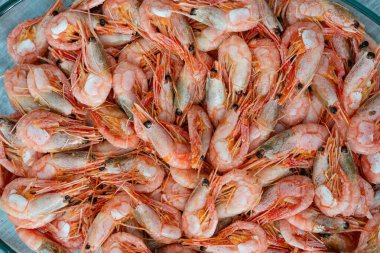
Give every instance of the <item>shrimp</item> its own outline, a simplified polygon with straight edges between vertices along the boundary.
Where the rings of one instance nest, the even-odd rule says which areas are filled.
[[[353,238],[352,234],[344,233],[336,233],[330,234],[326,233],[328,234],[320,234],[319,237],[320,241],[324,243],[328,250],[335,252],[354,252],[356,244],[353,239]]]
[[[357,205],[354,212],[354,216],[357,217],[363,217],[372,218],[372,216],[370,212],[371,207],[374,201],[374,191],[370,183],[369,183],[364,179],[362,177],[358,176],[358,181],[360,192],[360,197]]]
[[[39,253],[47,252],[64,253],[68,253],[69,251],[57,243],[49,239],[43,234],[37,231],[38,230],[21,229],[17,229],[17,234],[24,243],[32,250]]]
[[[213,67],[208,75],[206,82],[206,90],[205,103],[207,108],[207,112],[214,127],[217,127],[219,123],[223,118],[225,114],[226,110],[226,106],[227,94],[225,85],[222,77],[222,73],[220,71],[220,64],[217,62],[215,62]]]
[[[204,100],[205,94],[205,85],[207,74],[207,70],[211,68],[212,60],[210,56],[206,53],[202,52],[198,52],[195,56],[192,65],[185,63],[182,69],[176,82],[175,91],[176,91],[174,103],[176,116],[180,116],[185,115],[187,111],[188,111],[192,104],[197,104]]]
[[[216,229],[218,222],[218,218],[215,206],[215,202],[216,196],[215,188],[217,184],[218,179],[216,177],[215,181],[210,182],[207,178],[202,178],[190,196],[185,206],[182,216],[182,229],[187,238],[210,238],[214,233]]]
[[[218,49],[218,48],[222,42],[226,40],[227,38],[231,36],[231,33],[216,29],[212,27],[207,27],[201,31],[197,33],[195,33],[195,42],[198,50],[205,52],[207,52]]]
[[[338,33],[334,33],[329,41],[330,46],[332,47],[343,61],[346,69],[347,70],[352,67],[353,61],[353,57],[352,53],[348,39]]]
[[[68,77],[69,77],[72,72],[74,68],[75,62],[78,56],[78,52],[76,51],[68,51],[60,50],[50,47],[49,49],[48,58],[53,61],[54,61],[57,67],[59,67],[62,72]]]
[[[94,145],[92,145],[92,149],[91,150],[93,154],[97,157],[111,157],[125,154],[133,150],[134,150],[134,148],[128,149],[119,148],[114,146],[107,141],[105,140],[101,142]]]
[[[98,130],[101,135],[110,143],[116,147],[127,149],[133,149],[137,147],[139,143],[139,139],[136,134],[132,123],[125,114],[117,105],[113,104],[103,104],[103,105],[95,109],[90,112],[90,117],[95,126]]]
[[[299,229],[292,225],[287,221],[285,220],[281,220],[280,223],[280,228],[281,234],[287,243],[292,246],[296,247],[300,249],[310,251],[314,251],[325,250],[326,246],[322,243],[314,236],[313,235]]]
[[[339,214],[346,216],[352,215],[358,203],[360,196],[360,191],[357,174],[358,172],[351,153],[345,146],[340,147],[338,140],[339,136],[334,137],[330,137],[326,144],[326,148],[317,154],[314,162],[313,171],[313,181],[316,187],[316,192],[314,200],[316,206],[320,209],[322,213],[328,216],[335,216]]]
[[[325,112],[325,109],[322,103],[318,97],[316,95],[312,94],[310,96],[310,104],[309,109],[306,116],[303,120],[302,123],[316,123],[318,124],[321,120],[321,119]]]
[[[191,189],[186,188],[179,184],[174,180],[172,176],[168,176],[166,180],[164,182],[162,187],[162,191],[161,200],[176,208],[181,211],[183,211],[185,207],[187,201],[192,191]]]
[[[44,106],[64,115],[68,115],[72,114],[77,111],[74,106],[76,101],[69,91],[70,91],[70,86],[69,82],[63,72],[57,67],[53,65],[45,64],[34,66],[30,65],[30,70],[27,76],[27,82],[29,91],[35,101]]]
[[[308,115],[309,110],[311,105],[310,95],[308,91],[300,92],[297,96],[286,102],[280,111],[279,120],[284,126],[289,127],[294,126],[303,122]]]
[[[358,244],[356,250],[356,252],[361,252],[365,253],[378,252],[380,249],[380,240],[379,236],[380,226],[380,214],[375,214],[372,219],[368,220],[360,235]]]
[[[342,218],[338,217],[330,217],[325,215],[321,213],[317,210],[312,208],[309,208],[287,219],[290,224],[298,229],[306,232],[317,233],[332,233],[343,232],[347,230],[350,226],[350,224]]]
[[[263,228],[259,225],[254,223],[242,221],[236,221],[230,225],[219,232],[215,237],[202,239],[188,239],[184,241],[184,245],[198,246],[201,251],[209,252],[228,253],[244,253],[242,252],[251,253],[262,253],[267,252],[268,245],[267,241],[267,237]]]
[[[372,77],[377,73],[377,69],[380,63],[380,56],[378,52],[375,53],[369,52],[363,54],[359,60],[355,64],[347,75],[344,81],[342,100],[343,105],[348,115],[352,116],[355,112],[368,97],[374,88],[375,82],[371,82]]]
[[[128,195],[123,193],[119,193],[106,202],[102,207],[100,211],[96,216],[89,228],[87,234],[84,244],[84,248],[90,251],[94,251],[100,248],[102,244],[106,241],[113,231],[118,223],[131,219],[133,215],[133,209],[130,203],[130,199]]]
[[[131,26],[134,30],[138,30],[140,23],[139,9],[141,2],[140,0],[105,0],[102,6],[102,10],[104,15],[113,20],[118,21],[125,22]]]
[[[5,91],[9,99],[11,104],[15,110],[23,114],[33,110],[39,108],[39,105],[34,99],[29,91],[27,83],[27,77],[30,69],[28,65],[18,65],[13,68],[6,71],[4,75],[4,79],[3,79]]]
[[[94,37],[90,37],[88,41],[84,41],[83,35],[81,41],[82,53],[77,59],[75,63],[74,69],[70,76],[71,82],[71,91],[73,96],[82,104],[92,107],[96,107],[104,103],[112,87],[112,76],[107,56],[101,43]]]
[[[53,153],[76,149],[88,146],[92,144],[100,142],[101,137],[95,128],[84,125],[82,121],[70,119],[54,113],[42,109],[38,109],[29,113],[19,120],[16,130],[16,135],[21,141],[27,147],[38,152],[44,153],[48,152]]]
[[[265,190],[258,205],[253,209],[255,217],[254,219],[263,223],[289,218],[305,210],[312,204],[314,196],[314,187],[312,181],[307,177],[299,175],[293,175],[281,179],[272,186]]]
[[[193,105],[189,110],[187,117],[189,133],[191,148],[191,156],[192,169],[201,169],[203,162],[206,158],[206,156],[210,143],[213,132],[213,127],[211,122],[207,114],[203,109],[203,108],[197,105]]]
[[[269,39],[253,39],[248,43],[252,56],[253,66],[255,78],[254,84],[256,96],[263,97],[267,96],[271,89],[276,86],[279,74],[279,70],[281,66],[281,62],[280,53],[277,48],[276,43]]]
[[[30,229],[35,229],[43,227],[59,217],[59,216],[63,214],[59,213],[50,213],[52,214],[44,215],[44,216],[31,219],[22,219],[14,217],[10,215],[7,215],[8,219],[14,224],[17,229],[21,228]]]
[[[151,144],[159,156],[167,163],[171,166],[180,169],[191,169],[191,151],[190,146],[183,136],[181,136],[173,129],[169,129],[163,126],[158,122],[151,117],[143,108],[136,104],[133,112],[135,123],[135,129],[136,125],[140,125],[142,133],[150,144]]]
[[[47,52],[48,48],[47,36],[45,35],[45,31],[50,21],[53,17],[62,7],[62,0],[56,0],[54,3],[45,14],[44,16],[30,20],[27,20],[18,24],[11,32],[8,36],[7,41],[7,49],[9,54],[15,62],[20,64],[25,63],[32,63],[36,61],[41,57]]]
[[[115,97],[120,105],[128,116],[130,118],[132,118],[132,114],[131,111],[134,103],[148,91],[148,87],[147,78],[144,72],[137,66],[127,62],[120,62],[116,67],[113,74],[112,86],[114,91]]]
[[[352,151],[358,154],[369,155],[376,154],[380,149],[380,136],[378,130],[378,124],[380,117],[380,92],[377,92],[362,105],[356,113],[351,119],[347,132],[347,141]]]
[[[298,94],[305,92],[305,90],[310,84],[314,75],[317,71],[324,48],[324,39],[322,31],[317,24],[309,22],[298,22],[288,27],[285,31],[282,37],[282,41],[280,46],[282,53],[283,60],[288,64],[289,69],[285,77],[285,82],[280,100],[280,104],[282,105],[291,100]]]
[[[380,151],[376,153],[371,155],[362,155],[361,158],[361,167],[362,171],[365,176],[366,180],[374,184],[380,184]]]
[[[148,249],[143,240],[131,234],[123,232],[119,232],[119,233],[112,234],[107,240],[102,247],[102,252],[106,253],[117,252],[127,252],[146,253],[150,253],[152,252]]]
[[[164,246],[158,249],[157,253],[196,253],[197,251],[191,249],[183,245],[179,244],[170,244],[165,246]]]
[[[171,206],[151,199],[144,195],[139,195],[133,192],[132,190],[124,188],[124,189],[131,198],[131,205],[133,209],[133,213],[136,220],[145,230],[153,239],[160,243],[168,244],[176,242],[182,236],[182,232],[181,215],[180,211],[175,208]]]
[[[349,37],[359,38],[363,37],[364,31],[363,27],[355,17],[345,8],[337,3],[329,2],[331,1],[322,0],[317,2],[312,0],[290,0],[286,12],[286,19],[289,24],[293,24],[301,20],[313,20],[322,21],[328,26],[334,29],[335,32],[344,36]]]
[[[198,184],[200,180],[200,179],[204,178],[208,176],[205,172],[191,169],[180,169],[173,167],[170,168],[170,173],[174,180],[176,182],[180,185],[189,189],[194,189]]]
[[[77,173],[86,172],[87,170],[94,169],[102,165],[103,161],[98,159],[96,160],[90,156],[88,152],[84,151],[77,151],[73,152],[66,152],[50,154],[45,155],[36,161],[31,168],[28,169],[27,172],[28,177],[33,178],[35,177],[41,179],[56,179],[66,174],[71,173]]]
[[[61,209],[67,206],[72,199],[81,194],[85,194],[88,189],[87,183],[87,179],[80,179],[69,182],[65,182],[27,178],[18,178],[7,184],[1,197],[1,204],[3,211],[12,216],[21,219],[35,219],[56,213]]]
[[[246,42],[240,37],[236,35],[232,35],[222,43],[218,49],[218,61],[220,64],[222,69],[226,71],[224,78],[228,83],[233,91],[239,94],[245,93],[250,80],[251,75],[252,59],[252,54]]]
[[[253,209],[260,201],[261,196],[262,192],[262,188],[257,177],[250,173],[246,171],[242,170],[232,170],[226,174],[221,177],[220,182],[220,189],[218,192],[216,200],[216,209],[219,219],[231,217],[248,211]]]
[[[137,192],[147,193],[152,192],[158,188],[162,183],[165,175],[165,171],[163,167],[156,161],[148,156],[142,155],[128,156],[113,158],[106,161],[104,169],[101,174],[110,175],[116,175],[115,179],[125,182],[130,181],[134,183],[129,187]]]

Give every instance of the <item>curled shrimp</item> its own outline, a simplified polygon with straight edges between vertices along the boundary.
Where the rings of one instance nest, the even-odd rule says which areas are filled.
[[[368,220],[362,231],[360,235],[359,241],[356,250],[358,252],[366,252],[364,253],[376,252],[380,250],[380,240],[379,236],[380,214],[375,214],[373,218]]]
[[[217,179],[211,182],[208,179],[204,178],[199,181],[199,182],[195,189],[194,189],[187,202],[184,209],[182,216],[182,229],[185,235],[189,238],[207,238],[211,237],[214,233],[216,229],[218,222],[218,218],[215,206],[215,201],[216,195],[215,188],[217,183]]]
[[[371,155],[362,155],[361,158],[361,167],[362,171],[365,176],[366,180],[367,180],[371,183],[376,184],[380,184],[380,151],[376,153]]]
[[[246,171],[242,170],[232,170],[226,174],[221,177],[219,183],[220,184],[216,200],[216,209],[219,219],[231,217],[248,211],[253,209],[259,202],[261,197],[262,189],[261,185],[258,181],[258,178],[252,174]]]
[[[115,97],[120,105],[130,118],[132,118],[131,112],[133,105],[144,93],[148,91],[148,85],[146,76],[144,72],[137,66],[127,62],[120,62],[116,67],[113,74],[112,86],[114,91]]]
[[[141,192],[145,193],[152,192],[158,188],[162,183],[165,175],[165,171],[163,167],[156,161],[152,158],[148,156],[143,155],[127,156],[114,158],[107,160],[102,174],[109,175],[113,175],[117,176],[115,180],[121,180],[124,182],[129,181],[134,183],[130,186],[133,190],[137,192]],[[106,175],[105,179],[108,178]]]
[[[179,135],[173,128],[171,132],[168,128],[161,125],[155,120],[142,108],[139,105],[135,104],[134,114],[135,126],[138,125],[142,128],[142,132],[144,136],[151,144],[161,158],[167,163],[171,166],[180,169],[191,169],[191,153],[190,146],[184,138],[184,137]]]
[[[143,240],[131,234],[123,232],[119,232],[119,233],[112,234],[107,240],[102,247],[102,252],[107,253],[116,252],[127,252],[146,253],[150,253],[152,252],[148,249]]]
[[[162,187],[162,191],[161,200],[176,208],[181,211],[183,211],[185,207],[187,201],[192,191],[193,190],[184,187],[175,181],[172,176],[168,176],[166,180],[164,182]]]
[[[137,147],[139,143],[139,139],[136,134],[134,130],[132,122],[128,118],[126,114],[116,105],[112,104],[103,104],[103,105],[95,109],[90,112],[90,116],[95,126],[106,140],[110,143],[116,147],[127,149],[132,149]]]
[[[88,170],[96,168],[102,164],[102,160],[96,160],[90,156],[88,152],[84,151],[77,151],[73,152],[65,152],[50,154],[45,155],[36,161],[31,168],[27,170],[28,177],[33,178],[35,177],[41,179],[56,179],[66,174],[71,173],[79,173],[84,172]]]
[[[191,157],[192,155],[191,161],[193,169],[201,169],[203,162],[206,158],[207,151],[208,151],[211,139],[213,132],[213,127],[211,122],[207,114],[201,106],[193,105],[190,109],[187,115],[187,119],[188,123],[189,133],[191,148]]]
[[[238,94],[245,93],[250,80],[251,74],[252,58],[252,54],[246,42],[240,37],[236,35],[232,35],[221,44],[218,49],[218,61],[220,64],[222,69],[226,71],[224,79],[228,82],[232,90]]]
[[[139,0],[105,0],[102,6],[103,14],[107,16],[109,18],[116,21],[126,22],[128,24],[135,29],[136,31],[140,24],[139,8],[141,3],[141,1]]]
[[[352,116],[355,112],[368,97],[374,88],[375,82],[371,82],[372,77],[377,73],[377,69],[380,63],[380,56],[378,52],[375,53],[369,52],[363,54],[359,60],[355,64],[345,78],[344,81],[342,100],[343,105],[348,115]]]
[[[42,109],[38,109],[29,113],[19,120],[16,130],[16,134],[25,146],[38,152],[44,153],[48,152],[52,153],[75,149],[88,146],[101,140],[101,137],[95,128],[84,125],[82,121],[70,119],[54,113]]]
[[[38,60],[38,58],[43,56],[47,52],[48,48],[47,38],[45,32],[50,21],[53,17],[55,11],[59,11],[62,6],[62,0],[57,0],[49,9],[44,16],[30,20],[23,21],[15,27],[8,36],[7,41],[7,45],[8,53],[16,63],[32,63]]]
[[[119,193],[111,198],[104,204],[99,212],[89,227],[85,241],[85,249],[88,250],[94,251],[100,248],[101,246],[107,239],[111,234],[115,228],[117,224],[132,218],[133,210],[130,204],[130,200],[128,195],[123,193]]]
[[[215,62],[213,67],[208,75],[206,82],[206,90],[205,103],[207,108],[207,112],[214,127],[217,127],[219,123],[223,118],[225,114],[226,110],[226,106],[227,96],[226,88],[223,80],[221,71],[220,70],[220,66],[218,62]]]
[[[195,40],[198,50],[205,52],[207,52],[218,49],[218,48],[222,42],[228,38],[231,34],[231,33],[216,29],[212,27],[207,27],[201,31],[200,32],[195,34]]]
[[[19,65],[5,72],[3,81],[4,83],[4,88],[7,95],[13,108],[21,113],[25,113],[35,109],[39,108],[39,104],[35,101],[33,97],[29,91],[27,81],[27,77],[30,70],[28,65]]]
[[[198,184],[200,180],[201,179],[207,177],[208,175],[202,171],[190,169],[180,169],[172,167],[170,169],[170,173],[174,180],[175,181],[182,186],[187,188],[190,189],[194,189]]]
[[[288,218],[297,214],[305,210],[312,204],[314,196],[314,187],[310,178],[299,175],[293,175],[281,179],[272,186],[265,190],[258,205],[253,210],[255,215],[259,215],[254,219],[265,223],[269,221],[273,221]]]
[[[37,231],[38,230],[21,229],[17,229],[17,234],[24,243],[31,249],[36,252],[42,253],[43,252],[48,252],[65,253],[70,252],[62,246],[55,242],[49,239],[43,234]]]
[[[377,92],[362,105],[356,113],[351,119],[347,132],[347,140],[349,145],[353,152],[360,154],[369,155],[374,154],[378,152],[380,147],[380,138],[378,130],[378,124],[380,116],[380,92]]]
[[[188,239],[184,241],[184,245],[189,245],[193,247],[198,246],[201,251],[212,252],[223,252],[244,253],[242,252],[251,253],[262,253],[267,252],[268,245],[267,238],[265,232],[261,226],[257,224],[249,222],[241,221],[236,221],[230,225],[220,231],[215,237],[202,239]]]

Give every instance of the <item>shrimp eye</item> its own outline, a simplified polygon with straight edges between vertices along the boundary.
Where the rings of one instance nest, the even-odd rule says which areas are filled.
[[[280,16],[278,16],[277,19],[281,24],[283,22],[283,18]]]
[[[319,149],[318,147],[318,152],[323,152],[324,150],[323,146],[322,148],[321,146]]]
[[[280,99],[282,95],[281,93],[277,93],[275,97],[276,99]]]
[[[200,251],[206,251],[208,249],[204,246],[200,246],[199,250],[200,248]]]
[[[239,106],[235,103],[232,105],[232,109],[234,110],[237,110]]]
[[[70,202],[71,198],[69,195],[65,195],[64,198],[65,200]]]
[[[196,11],[197,9],[196,8],[192,8],[190,12],[190,15],[196,15]]]
[[[55,16],[59,14],[60,13],[56,10],[55,9],[52,13],[53,16]]]
[[[323,233],[319,235],[324,238],[328,238],[332,235],[328,233]]]
[[[191,43],[188,49],[190,52],[193,52],[195,49],[194,45],[192,44]]]
[[[217,71],[214,67],[213,69],[212,67],[211,72],[216,73],[217,73]]]
[[[353,64],[352,60],[348,60],[347,63],[348,67],[350,67],[351,68]]]
[[[178,107],[175,112],[177,116],[181,116],[183,113]]]
[[[88,250],[92,247],[88,244],[86,244],[85,249]]]
[[[302,168],[300,172],[300,175],[305,176],[310,176],[309,172],[303,168]]]
[[[346,146],[342,146],[341,148],[341,152],[346,153],[348,152],[348,150]]]
[[[201,161],[205,161],[206,159],[207,158],[203,155],[201,155],[200,158]]]
[[[257,151],[255,155],[256,155],[256,157],[260,159],[261,158],[264,156],[262,152],[263,151]]]
[[[89,40],[89,42],[96,42],[96,41],[95,37],[90,37]]]
[[[354,28],[356,28],[356,29],[360,27],[360,24],[356,19],[353,23]]]
[[[369,115],[372,116],[376,114],[376,112],[377,111],[373,110],[369,112]]]
[[[360,50],[361,49],[368,47],[369,45],[368,41],[363,41],[359,46]]]
[[[90,142],[91,141],[87,138],[89,137],[83,137],[83,143],[86,144]]]
[[[148,120],[149,121],[147,121],[143,123],[146,128],[150,128],[152,126],[152,122]]]
[[[278,26],[274,28],[274,33],[277,35],[281,35],[282,33],[282,31],[280,27]]]
[[[308,91],[311,92],[312,92],[312,87],[310,86],[308,86]]]
[[[242,95],[243,94],[243,90],[240,90],[235,93],[238,95]]]
[[[344,230],[345,229],[348,229],[350,226],[351,225],[347,222],[346,221],[343,225]]]
[[[172,79],[170,75],[168,74],[166,75],[165,76],[165,80],[169,82],[173,80]]]
[[[105,170],[105,166],[103,165],[98,168],[100,172],[101,171],[104,171]]]
[[[290,168],[290,172],[293,173],[294,173],[298,172],[298,169],[296,168]]]
[[[210,183],[208,179],[203,179],[201,184],[203,185],[201,186],[209,186]]]
[[[248,216],[251,216],[252,214],[252,210],[249,210],[247,213]]]
[[[336,114],[337,112],[337,108],[335,106],[331,106],[330,105],[329,110],[332,114]]]
[[[297,88],[298,90],[302,90],[303,86],[303,84],[302,83],[298,83]]]
[[[105,26],[106,25],[106,21],[104,19],[100,19],[99,22],[99,23],[101,26]]]
[[[368,52],[367,54],[367,58],[370,59],[374,59],[375,58],[375,54],[372,52]]]
[[[88,201],[94,204],[97,203],[98,200],[97,197],[93,197],[89,196],[88,199]]]

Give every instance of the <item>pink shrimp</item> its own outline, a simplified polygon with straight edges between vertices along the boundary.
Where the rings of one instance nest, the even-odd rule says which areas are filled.
[[[21,229],[17,229],[17,234],[24,243],[32,250],[39,253],[46,252],[66,253],[70,252],[62,246],[55,242],[49,239],[43,234],[37,231],[38,230]]]
[[[371,183],[376,184],[380,184],[380,152],[378,152],[372,155],[362,155],[361,158],[361,167],[362,171],[365,176],[366,179]]]
[[[205,52],[207,52],[218,49],[218,48],[222,42],[232,35],[231,34],[231,33],[216,29],[212,27],[207,27],[201,31],[200,32],[195,34],[195,40],[198,50]]]
[[[352,53],[348,39],[338,33],[332,35],[331,40],[330,38],[329,43],[339,56],[344,62],[344,65],[346,69],[350,68],[353,62],[353,57]]]
[[[17,136],[25,146],[38,152],[46,153],[47,152],[58,152],[75,149],[88,146],[101,140],[101,137],[95,128],[84,125],[82,121],[70,119],[54,113],[42,109],[38,109],[29,113],[19,120],[16,131]]]
[[[92,149],[91,150],[94,155],[98,157],[111,157],[115,156],[122,155],[131,151],[135,149],[134,148],[128,149],[119,148],[114,146],[107,141],[105,140],[101,142],[94,145],[92,145]]]
[[[367,253],[374,252],[378,252],[380,249],[380,240],[379,236],[380,226],[379,228],[380,222],[380,214],[375,214],[373,218],[368,220],[365,226],[360,235],[359,241],[356,250],[356,252],[363,252]]]
[[[107,240],[102,247],[102,252],[106,253],[110,253],[118,251],[125,252],[146,253],[150,253],[152,252],[148,249],[143,240],[131,234],[123,232],[119,232],[119,233],[112,234]]]
[[[374,201],[374,191],[370,183],[369,183],[364,179],[362,177],[358,176],[358,181],[360,192],[360,197],[357,205],[354,212],[354,216],[357,217],[363,217],[372,218],[372,215],[370,211],[372,205]]]
[[[172,176],[168,176],[166,180],[164,182],[162,187],[162,191],[161,200],[173,206],[179,210],[182,211],[184,210],[186,203],[192,191],[193,190],[184,187],[179,184],[175,181],[174,180]]]
[[[48,59],[54,62],[55,62],[56,66],[59,67],[62,72],[68,77],[69,77],[74,68],[75,62],[78,56],[78,51],[69,51],[59,50],[51,47],[50,49],[49,47]]]
[[[110,143],[116,147],[127,149],[132,149],[137,147],[139,143],[139,139],[136,134],[134,130],[132,122],[128,118],[125,114],[117,105],[111,104],[103,104],[103,105],[95,109],[90,112],[90,116],[95,126],[106,140]]]
[[[347,140],[349,145],[353,152],[360,154],[369,155],[374,154],[378,152],[380,148],[380,136],[378,131],[380,115],[380,92],[377,92],[362,105],[356,113],[351,119],[347,132]]]
[[[283,178],[264,191],[260,202],[253,210],[256,217],[254,219],[265,223],[269,221],[273,221],[288,218],[301,212],[308,208],[312,204],[314,196],[314,187],[312,181],[307,177],[298,175],[294,175]]]
[[[170,173],[175,181],[182,186],[187,188],[190,189],[194,189],[198,184],[200,180],[200,179],[205,178],[209,175],[204,172],[191,169],[185,169],[187,170],[171,167],[170,169]]]
[[[191,148],[191,157],[192,155],[191,161],[193,169],[201,169],[203,162],[206,158],[206,156],[210,143],[213,132],[213,127],[211,122],[207,114],[201,106],[193,105],[190,109],[187,115],[187,119],[188,123],[189,133]]]
[[[322,103],[318,97],[316,95],[312,94],[310,96],[310,104],[309,109],[306,116],[303,120],[302,123],[320,123],[321,119],[325,112],[325,109]]]
[[[305,91],[300,93],[295,97],[286,102],[280,111],[279,120],[284,126],[289,127],[294,126],[301,123],[306,118],[310,108],[311,103],[309,91]]]
[[[140,0],[105,0],[102,6],[102,10],[104,15],[113,20],[118,21],[126,22],[128,24],[136,30],[137,30],[140,23],[139,9],[141,2]]]
[[[47,52],[48,48],[47,38],[45,32],[50,21],[57,11],[57,13],[61,9],[62,5],[62,0],[56,0],[54,3],[45,14],[44,16],[30,20],[27,20],[18,24],[12,31],[8,36],[7,41],[7,45],[8,53],[16,63],[32,63],[38,60],[38,58],[43,56]]]

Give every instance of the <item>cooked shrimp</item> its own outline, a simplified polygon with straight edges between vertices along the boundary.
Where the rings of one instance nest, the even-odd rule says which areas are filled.
[[[374,201],[374,191],[370,183],[369,183],[364,179],[362,177],[358,176],[358,181],[360,192],[360,197],[357,205],[354,212],[354,216],[357,217],[363,217],[372,218],[372,216],[370,212],[371,207]]]
[[[94,155],[98,157],[111,157],[125,154],[133,150],[134,150],[134,148],[128,149],[119,148],[114,146],[107,141],[105,140],[101,142],[94,145],[92,145],[92,149],[91,150]]]
[[[30,69],[28,65],[19,65],[11,69],[6,71],[4,75],[4,80],[3,78],[5,92],[6,92],[11,104],[15,110],[21,113],[26,113],[35,109],[39,108],[39,105],[34,100],[28,89],[27,81],[27,77]]]
[[[362,171],[365,176],[366,179],[371,183],[376,184],[380,184],[380,152],[378,152],[372,155],[362,155],[361,158],[361,167]]]
[[[312,181],[307,177],[298,175],[294,175],[283,178],[264,191],[260,202],[253,210],[255,214],[255,219],[264,223],[277,220],[289,218],[305,210],[312,204],[314,196],[314,187]]]
[[[140,24],[139,8],[141,3],[141,1],[139,0],[105,0],[102,6],[103,14],[107,16],[109,18],[116,21],[126,22],[128,24],[135,29],[136,31]]]
[[[375,214],[372,219],[368,220],[360,235],[359,241],[356,250],[356,252],[365,252],[363,253],[378,252],[380,249],[380,240],[379,236],[380,230],[380,214]]]
[[[115,179],[125,182],[129,181],[134,183],[129,187],[135,191],[145,193],[152,192],[158,188],[162,183],[165,175],[165,171],[161,164],[153,158],[144,155],[140,155],[128,156],[113,158],[106,161],[105,167],[102,173],[108,175],[116,175]]]
[[[61,0],[56,0],[54,3],[45,14],[44,16],[30,20],[27,20],[18,24],[11,32],[8,36],[7,41],[7,49],[9,54],[16,63],[32,63],[36,61],[46,53],[48,49],[48,45],[46,36],[45,31],[50,21],[56,12],[57,12],[61,9],[63,4]]]
[[[377,83],[371,81],[372,77],[377,73],[377,69],[380,63],[380,56],[378,52],[375,54],[371,52],[366,52],[368,53],[363,54],[359,60],[355,64],[347,75],[344,80],[343,92],[342,97],[342,102],[346,111],[348,115],[352,116],[355,112],[368,97],[374,88],[374,85]]]
[[[38,230],[21,229],[17,229],[17,234],[24,243],[32,250],[39,253],[51,252],[60,253],[65,253],[69,252],[69,251],[57,243],[49,239],[43,234],[37,231]]]
[[[186,203],[192,191],[193,190],[184,187],[175,181],[174,180],[172,176],[168,176],[166,180],[164,182],[162,187],[162,191],[161,200],[173,206],[179,210],[182,211],[184,210]]]
[[[69,77],[74,68],[75,62],[78,56],[78,51],[69,51],[59,50],[51,47],[49,50],[48,58],[53,61],[55,62],[56,66],[60,68],[63,73],[68,77]]]
[[[299,124],[304,121],[308,114],[311,103],[310,96],[308,91],[306,91],[299,93],[298,96],[294,97],[285,103],[281,110],[280,111],[279,120],[284,126],[289,127]]]
[[[101,140],[101,137],[95,128],[84,125],[82,121],[70,119],[42,109],[38,109],[29,113],[19,120],[16,131],[17,136],[25,146],[38,152],[44,153],[48,152],[52,153],[75,149],[88,146]]]
[[[102,207],[100,211],[96,216],[89,228],[87,234],[85,241],[85,249],[93,251],[98,250],[111,234],[115,228],[117,224],[132,218],[133,210],[130,204],[130,199],[128,195],[123,193],[119,193],[106,202]]]
[[[198,50],[205,52],[207,52],[218,49],[218,48],[222,42],[232,35],[231,34],[231,33],[216,29],[212,27],[206,27],[206,28],[199,32],[200,33],[195,33],[195,39],[196,45]]]
[[[380,117],[380,92],[377,92],[362,105],[356,113],[351,119],[347,133],[347,140],[349,145],[353,152],[360,154],[368,155],[375,154],[380,150],[380,136],[378,130],[378,124]]]
[[[336,52],[343,61],[346,69],[349,69],[353,63],[353,57],[348,39],[338,33],[334,33],[329,41],[331,46]]]
[[[215,201],[216,195],[215,188],[217,183],[217,179],[211,182],[208,179],[204,178],[199,181],[197,187],[193,191],[188,200],[185,206],[182,216],[182,229],[185,235],[189,238],[210,238],[214,233],[216,229],[218,222],[218,218],[215,206]]]
[[[321,101],[320,100],[316,95],[312,94],[310,96],[310,104],[309,109],[306,116],[303,120],[302,122],[305,123],[320,123],[322,117],[325,112],[325,109]]]
[[[135,128],[137,123],[141,126],[143,134],[151,144],[160,157],[167,163],[171,166],[176,168],[183,169],[191,169],[191,153],[190,146],[187,141],[183,136],[180,136],[178,132],[171,131],[167,128],[161,125],[155,120],[142,108],[139,105],[135,104],[134,114]]]
[[[90,156],[88,152],[84,151],[76,151],[74,152],[65,152],[45,155],[36,161],[31,168],[27,170],[28,177],[33,178],[35,177],[41,179],[56,179],[68,173],[83,173],[90,169],[94,169],[100,166],[104,162],[99,159],[96,160]]]
[[[133,105],[133,103],[137,102],[140,97],[144,95],[144,93],[148,91],[148,85],[146,76],[144,72],[137,66],[133,64],[126,62],[120,62],[116,67],[113,74],[112,86],[114,91],[115,97],[120,105],[127,114],[129,118],[133,118],[131,112]]]
[[[243,170],[233,170],[222,176],[219,182],[220,184],[219,189],[216,200],[216,209],[219,219],[230,217],[246,212],[253,209],[260,201],[262,190],[261,184],[258,182],[258,178],[253,175],[253,174]]]
[[[193,105],[188,112],[187,117],[189,133],[191,148],[191,157],[192,169],[201,169],[203,162],[206,158],[206,156],[210,143],[213,132],[213,127],[211,122],[207,114],[203,109],[203,108],[197,105]]]
[[[249,222],[241,221],[236,221],[230,225],[219,232],[215,237],[202,239],[188,239],[184,241],[185,245],[198,246],[201,251],[209,252],[228,253],[262,253],[266,252],[268,246],[267,237],[264,230],[257,224]]]
[[[150,253],[152,252],[148,249],[143,240],[131,234],[123,232],[119,232],[119,233],[112,234],[107,240],[102,247],[102,252],[106,253],[119,252],[125,252],[146,253]]]
[[[220,70],[220,66],[218,62],[215,62],[213,67],[208,75],[206,82],[206,90],[205,103],[207,108],[207,112],[214,126],[217,127],[219,123],[223,118],[225,114],[226,110],[226,106],[227,94],[225,85],[223,80],[221,71]]]
[[[202,171],[192,170],[194,169],[189,169],[183,170],[185,169],[179,169],[172,167],[170,169],[170,173],[174,180],[175,181],[182,186],[187,188],[190,189],[194,189],[198,184],[202,178],[206,178],[208,175]]]
[[[116,147],[127,149],[132,149],[137,147],[139,143],[139,139],[136,134],[134,130],[132,122],[128,118],[126,114],[116,105],[112,104],[103,104],[103,105],[95,109],[90,112],[90,116],[95,126],[106,140],[110,143]]]
[[[245,93],[250,80],[251,74],[252,58],[252,54],[246,42],[240,37],[236,35],[232,35],[222,43],[218,49],[218,61],[221,65],[221,69],[226,71],[224,78],[226,82],[230,85],[231,89],[238,94]]]
[[[328,249],[329,251],[338,252],[354,252],[356,246],[356,242],[354,242],[352,234],[346,233],[336,233],[330,234],[326,233],[328,234],[320,234],[319,237],[320,241],[323,242]]]

